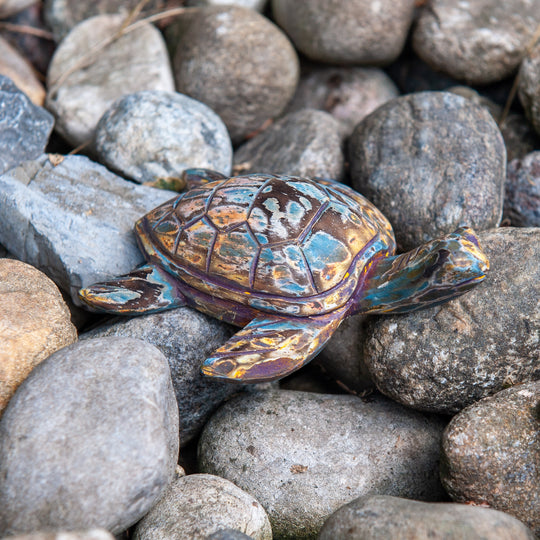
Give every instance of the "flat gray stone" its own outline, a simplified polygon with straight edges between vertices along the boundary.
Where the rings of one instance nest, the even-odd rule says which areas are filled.
[[[373,379],[379,390],[392,399],[419,410],[447,413],[455,413],[466,406],[507,386],[539,378],[540,318],[540,228],[501,228],[479,233],[480,242],[490,261],[490,270],[484,282],[474,289],[444,305],[419,311],[402,316],[377,317],[366,331],[364,358]]]
[[[413,36],[413,46],[418,56],[434,68],[471,84],[485,84],[498,81],[512,74],[519,65],[537,26],[540,22],[540,1],[510,0],[503,2],[496,0],[479,0],[457,3],[453,0],[433,0],[421,10],[417,19]]]
[[[166,359],[156,348],[139,340],[124,338],[103,338],[76,343],[55,353],[33,370],[11,399],[0,421],[0,533],[6,536],[44,530],[72,530],[102,527],[114,534],[122,532],[145,515],[173,479],[178,456],[178,412]]]
[[[197,435],[210,415],[223,400],[239,390],[238,386],[203,378],[200,373],[200,366],[205,359],[231,337],[235,330],[230,326],[190,308],[185,307],[164,312],[129,318],[116,317],[111,321],[80,336],[81,339],[111,336],[119,336],[137,338],[154,345],[164,354],[168,361],[179,410],[181,444],[184,445]]]
[[[26,95],[7,77],[0,75],[0,174],[26,161],[39,157],[44,151],[54,124],[54,119],[52,115],[41,107],[34,105]]]
[[[186,168],[202,168],[214,170],[226,175],[231,174],[232,146],[226,127],[218,116],[206,105],[176,92],[150,91],[143,91],[125,96],[114,102],[99,121],[95,136],[95,149],[100,161],[110,168],[139,183],[154,181],[159,178],[180,177]]]
[[[29,161],[0,176],[0,242],[17,258],[42,270],[62,288],[70,293],[74,302],[80,305],[76,292],[84,286],[129,272],[144,260],[136,244],[133,227],[137,219],[153,208],[173,197],[175,193],[134,184],[119,177],[83,156],[49,157],[45,155],[34,161]]]
[[[477,504],[487,504],[492,508],[506,512],[519,519],[531,528],[536,536],[540,535],[540,493],[538,480],[540,476],[540,379],[503,390],[468,407],[453,418],[443,434],[441,478],[446,489],[453,499],[460,502],[473,502]]]
[[[155,90],[174,91],[174,84],[165,42],[157,28],[147,23],[128,33],[98,51],[93,52],[93,48],[117,32],[125,19],[122,15],[98,15],[82,22],[73,28],[56,49],[48,70],[46,107],[56,117],[56,130],[69,142],[75,146],[91,143],[97,123],[102,115],[114,101],[124,95],[144,90]]]
[[[534,535],[525,525],[508,514],[492,509],[452,503],[428,503],[380,495],[359,498],[336,511],[325,523],[318,537],[319,540],[332,540],[338,538],[355,538],[365,540],[391,539],[396,540],[498,540],[506,539],[519,540],[534,540]]]
[[[268,390],[234,398],[221,407],[206,425],[199,443],[199,466],[201,471],[222,476],[254,496],[265,508],[270,518],[274,535],[279,538],[313,538],[327,517],[341,506],[362,495],[379,493],[438,501],[443,495],[437,475],[440,438],[444,424],[439,418],[426,416],[403,407],[379,396],[367,401],[348,395],[313,394],[305,392]]]
[[[258,501],[250,495],[226,479],[206,474],[193,474],[176,479],[170,486],[161,499],[139,523],[134,532],[134,540],[168,540],[172,538],[179,540],[202,540],[222,529],[227,528],[239,530],[255,540],[272,540],[272,532],[267,514]]]
[[[344,159],[341,142],[339,123],[326,112],[310,109],[303,109],[283,117],[274,124],[239,147],[234,156],[234,166],[244,174],[259,172],[297,176],[318,177],[337,179],[343,177]]]
[[[337,64],[350,64],[377,65],[389,63],[398,57],[405,43],[409,28],[413,20],[414,0],[380,0],[376,3],[369,0],[334,0],[330,3],[326,0],[312,0],[305,2],[294,0],[272,0],[272,12],[278,24],[287,32],[298,50],[313,60]]]
[[[446,92],[421,92],[397,98],[381,106],[358,125],[349,141],[352,186],[373,202],[391,222],[400,248],[404,250],[412,249],[431,239],[453,231],[464,224],[481,230],[499,225],[502,214],[506,161],[504,141],[497,125],[487,110],[462,97]]]
[[[518,94],[527,116],[537,133],[540,133],[540,45],[537,45],[523,60],[519,71]]]
[[[214,6],[198,9],[195,13],[191,12],[179,17],[176,23],[169,30],[168,38],[169,46],[173,49],[172,60],[177,90],[209,106],[221,117],[228,129],[233,143],[237,144],[249,135],[262,127],[264,123],[280,115],[293,95],[299,78],[299,63],[295,50],[283,32],[266,18],[253,10],[231,6]]]

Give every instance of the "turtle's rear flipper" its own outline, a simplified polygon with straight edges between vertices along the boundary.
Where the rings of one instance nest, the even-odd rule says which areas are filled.
[[[146,264],[137,268],[130,273],[106,282],[97,283],[79,291],[79,296],[92,310],[126,315],[150,313],[182,306],[186,304],[185,298],[178,288],[173,277],[164,271],[152,265]]]
[[[265,315],[257,317],[236,334],[203,363],[201,370],[204,375],[218,379],[241,383],[251,383],[277,380],[293,372],[309,362],[326,343],[342,321],[347,309],[343,308],[326,315],[302,318]]]

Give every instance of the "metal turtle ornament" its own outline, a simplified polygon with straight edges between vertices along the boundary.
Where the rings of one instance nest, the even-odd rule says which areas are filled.
[[[127,275],[82,289],[79,296],[91,309],[126,315],[155,312],[186,305],[243,328],[202,364],[203,375],[236,382],[259,382],[279,379],[302,367],[319,352],[346,317],[359,313],[402,313],[442,303],[464,293],[483,280],[490,265],[472,229],[462,228],[442,238],[433,240],[407,253],[395,255],[396,244],[390,223],[372,203],[346,185],[329,180],[262,174],[228,177],[211,171],[192,169],[183,174],[190,189],[146,214],[134,225],[138,241],[147,262]]]

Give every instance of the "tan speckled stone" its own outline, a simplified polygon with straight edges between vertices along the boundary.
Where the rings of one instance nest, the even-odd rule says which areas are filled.
[[[35,366],[57,350],[77,340],[77,332],[70,319],[70,313],[56,285],[40,271],[25,263],[10,259],[0,259],[0,341],[2,345],[0,349],[0,414],[19,385],[28,375]]]

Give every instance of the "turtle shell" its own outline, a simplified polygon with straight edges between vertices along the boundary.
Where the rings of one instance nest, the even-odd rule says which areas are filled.
[[[395,247],[394,236],[389,222],[375,206],[353,190],[337,182],[293,177],[258,174],[234,177],[209,183],[185,193],[151,211],[137,223],[136,228],[142,248],[153,262],[162,266],[189,286],[208,294],[268,311],[277,311],[294,315],[310,315],[328,312],[344,304],[353,294],[368,263],[376,255],[393,254]]]

